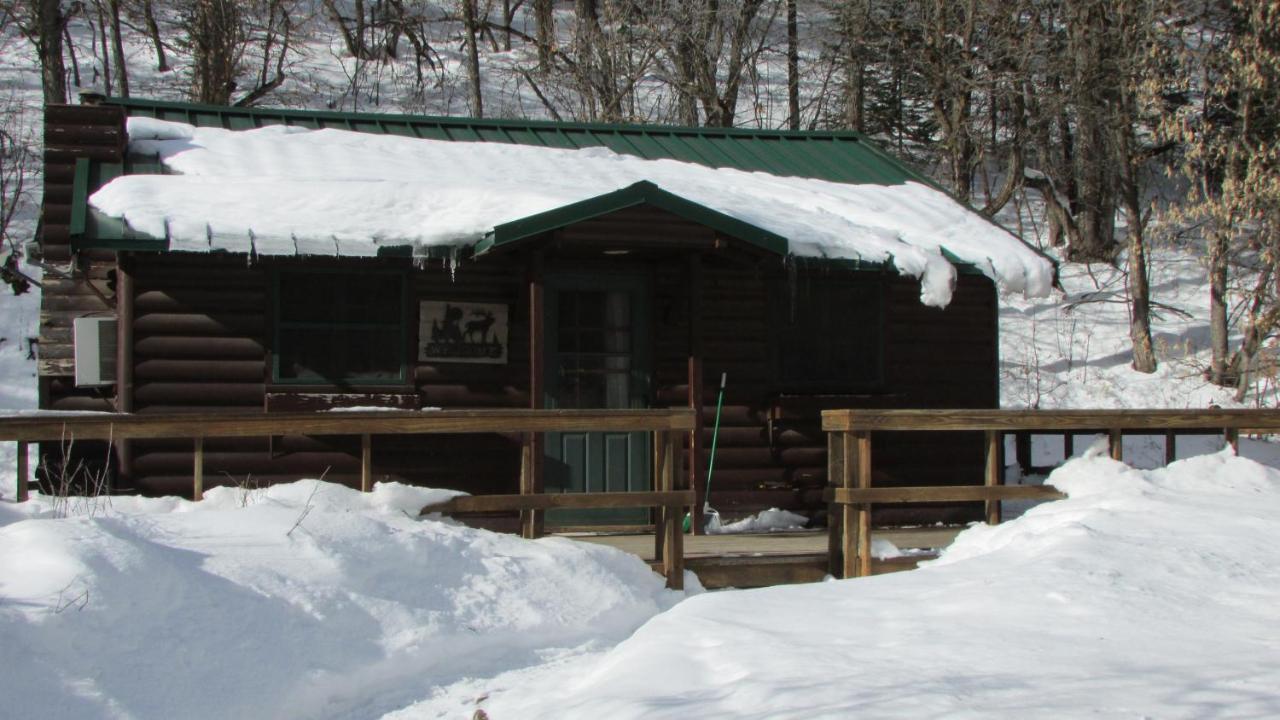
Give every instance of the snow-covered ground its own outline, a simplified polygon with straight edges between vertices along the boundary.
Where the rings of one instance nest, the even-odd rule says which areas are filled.
[[[466,717],[479,705],[492,718],[896,718],[973,717],[1256,718],[1280,716],[1280,566],[1275,562],[1274,535],[1280,528],[1280,472],[1242,458],[1216,454],[1178,462],[1166,470],[1140,471],[1099,456],[1071,461],[1051,478],[1071,496],[998,527],[976,526],[961,534],[940,559],[915,572],[808,585],[703,594],[659,615],[611,650],[439,688],[430,698],[390,716],[399,719]]]
[[[0,688],[7,715],[48,718],[472,718],[479,708],[490,718],[1145,717],[1275,717],[1280,711],[1280,576],[1273,541],[1280,532],[1280,470],[1222,452],[1180,461],[1167,469],[1138,470],[1095,454],[1073,460],[1050,477],[1070,498],[1040,506],[1003,525],[970,527],[938,560],[913,573],[748,591],[672,593],[639,559],[612,549],[565,539],[531,541],[409,516],[441,493],[387,483],[368,495],[326,483],[306,481],[259,490],[216,488],[200,504],[174,499],[86,499],[67,504],[41,496],[22,506],[0,503]]]

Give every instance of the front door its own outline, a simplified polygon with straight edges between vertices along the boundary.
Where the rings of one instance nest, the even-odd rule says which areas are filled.
[[[648,288],[642,276],[561,275],[548,278],[546,285],[545,358],[546,407],[568,409],[623,409],[648,407],[649,381],[648,352]],[[589,492],[640,491],[650,489],[650,439],[645,432],[567,432],[547,434],[544,479],[546,492]],[[647,523],[648,513],[645,509],[548,511],[546,519],[550,525],[618,525]]]

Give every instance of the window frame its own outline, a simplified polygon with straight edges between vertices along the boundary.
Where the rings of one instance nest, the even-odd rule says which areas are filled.
[[[411,285],[408,272],[402,269],[383,268],[320,267],[274,267],[271,278],[272,296],[272,340],[269,384],[273,386],[304,387],[332,387],[346,389],[357,387],[376,387],[381,389],[404,386],[408,383],[410,364],[408,351],[410,326],[409,294]],[[397,337],[398,371],[395,377],[383,377],[347,374],[338,379],[315,374],[292,378],[281,377],[280,370],[282,332],[291,329],[317,329],[362,331],[391,329],[392,323],[343,323],[339,322],[307,323],[284,321],[282,315],[283,308],[282,277],[291,274],[346,276],[360,276],[379,275],[396,278],[399,283]]]
[[[886,386],[885,362],[886,316],[888,300],[888,284],[883,271],[851,269],[832,262],[802,261],[793,257],[794,270],[783,274],[780,295],[774,294],[775,388],[782,394],[819,395],[877,394],[883,392]],[[784,356],[796,352],[794,334],[799,331],[792,318],[798,314],[799,300],[790,290],[795,283],[850,284],[865,285],[877,304],[870,325],[873,335],[869,376],[860,378],[840,377],[830,369],[819,377],[806,374],[801,378],[792,377]],[[804,352],[809,348],[800,348],[799,352]]]

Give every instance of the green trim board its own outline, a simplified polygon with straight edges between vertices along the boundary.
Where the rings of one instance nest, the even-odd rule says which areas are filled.
[[[74,170],[72,194],[72,201],[69,231],[72,236],[80,235],[85,232],[86,218],[86,213],[88,209],[88,194],[90,162],[88,158],[76,158]]]
[[[649,181],[641,181],[627,187],[568,205],[498,225],[475,246],[475,254],[479,256],[494,249],[553,230],[627,208],[647,204],[711,228],[778,255],[787,255],[789,242],[782,236],[666,191]]]

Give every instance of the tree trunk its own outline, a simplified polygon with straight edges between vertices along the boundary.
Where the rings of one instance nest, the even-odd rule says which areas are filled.
[[[144,19],[148,33],[157,54],[157,72],[167,72],[170,68],[167,62],[164,45],[162,41],[158,24],[155,17],[152,0],[145,0],[143,7]]]
[[[1210,241],[1209,255],[1210,307],[1210,342],[1212,355],[1208,381],[1221,386],[1230,385],[1227,370],[1228,328],[1227,280],[1228,276],[1228,238],[1224,231],[1216,231]]]
[[[539,72],[545,75],[551,68],[551,55],[555,37],[554,18],[552,0],[534,0],[533,6],[536,29],[537,47],[539,63]]]
[[[101,62],[103,81],[102,90],[105,95],[110,95],[112,88],[112,57],[109,47],[110,40],[105,18],[106,13],[102,1],[98,0],[95,4],[97,10],[98,32],[100,39]]]
[[[109,7],[112,38],[112,51],[116,72],[117,83],[120,97],[126,98],[130,96],[128,73],[124,52],[121,30],[120,8],[121,0],[109,0]]]
[[[468,79],[470,87],[470,97],[471,113],[474,118],[483,118],[483,103],[478,53],[478,37],[479,28],[477,22],[475,0],[461,0],[462,12],[464,24]]]
[[[798,69],[799,61],[798,36],[797,0],[786,0],[787,61],[788,110],[789,108],[788,125],[791,130],[796,131],[800,129],[799,74]]]
[[[1128,241],[1127,282],[1130,316],[1130,335],[1133,359],[1132,367],[1138,372],[1153,373],[1157,368],[1150,328],[1150,296],[1143,223],[1138,205],[1136,189],[1126,193],[1126,213],[1128,217]]]
[[[200,103],[220,105],[228,105],[234,88],[242,28],[236,0],[197,0],[186,25],[193,52],[193,100]]]
[[[33,0],[36,4],[36,47],[41,67],[41,78],[44,102],[48,104],[59,104],[67,102],[67,91],[63,58],[63,40],[64,18],[59,0]]]
[[[866,132],[866,60],[867,2],[847,3],[842,12],[841,24],[845,49],[845,123],[848,128],[860,132]]]

